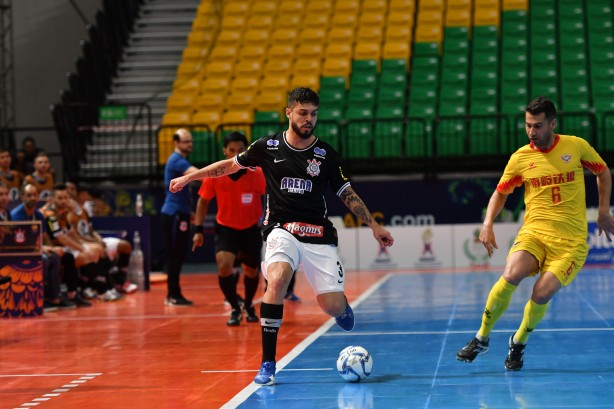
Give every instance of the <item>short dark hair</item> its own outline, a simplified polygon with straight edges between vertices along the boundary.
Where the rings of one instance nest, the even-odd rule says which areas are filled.
[[[303,87],[297,87],[290,92],[288,96],[288,107],[291,108],[297,103],[304,104],[311,104],[315,106],[319,106],[319,98],[316,92],[309,88]]]
[[[234,131],[225,135],[223,140],[224,146],[223,144],[224,148],[231,142],[243,142],[247,147],[249,143],[246,136],[242,133],[240,132]]]
[[[7,152],[12,156],[12,154],[11,150],[7,147],[0,146],[0,153]]]
[[[541,113],[545,113],[545,116],[548,121],[552,121],[556,116],[556,109],[554,103],[546,97],[540,96],[533,99],[525,108],[525,112],[535,116]]]
[[[64,190],[64,191],[68,189],[64,183],[56,183],[54,186],[53,190],[56,191],[60,191]]]

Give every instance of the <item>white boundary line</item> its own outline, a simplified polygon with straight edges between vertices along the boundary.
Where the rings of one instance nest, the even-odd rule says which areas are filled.
[[[86,379],[85,377],[89,377],[87,379],[92,379],[97,376],[101,375],[102,373],[61,373],[57,374],[3,374],[5,375],[0,374],[0,378],[11,377],[48,377],[71,376],[78,376],[82,379]]]
[[[279,372],[297,357],[310,345],[314,342],[335,324],[334,318],[330,318],[320,327],[301,342],[294,348],[289,353],[276,363],[276,370]],[[235,409],[249,397],[254,392],[261,387],[266,388],[271,386],[260,386],[252,382],[225,404],[221,409]],[[352,308],[356,308],[382,285],[392,277],[394,273],[388,273],[350,304]]]
[[[358,336],[368,336],[391,335],[436,335],[459,334],[475,334],[477,330],[458,330],[454,331],[401,331],[379,332],[363,332],[341,333],[333,333],[321,335],[324,337],[337,337],[341,336],[345,337]],[[569,328],[552,328],[536,329],[532,332],[583,332],[614,331],[613,327],[605,328],[579,328],[571,327]],[[491,333],[508,333],[513,332],[517,329],[502,329],[492,330]]]
[[[88,381],[93,379],[102,374],[103,373],[87,373],[85,374],[43,374],[21,375],[0,375],[0,377],[47,377],[70,376],[81,376],[77,379],[73,379],[69,384],[62,385],[61,389],[55,389],[50,393],[43,394],[42,397],[32,399],[30,402],[26,402],[13,409],[22,409],[36,406],[53,398],[58,397],[62,394],[70,391],[77,386],[82,385]]]

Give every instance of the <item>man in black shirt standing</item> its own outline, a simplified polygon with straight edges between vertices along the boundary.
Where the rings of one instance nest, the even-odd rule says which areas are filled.
[[[323,311],[334,318],[342,329],[349,331],[354,328],[354,314],[344,294],[344,270],[337,251],[337,232],[328,218],[324,195],[329,185],[354,215],[372,229],[375,238],[381,246],[392,246],[393,239],[389,232],[377,223],[361,199],[352,189],[349,179],[345,176],[340,155],[328,144],[316,137],[313,133],[317,120],[319,96],[310,88],[296,88],[289,94],[286,115],[289,120],[288,130],[256,141],[249,146],[247,150],[234,158],[220,161],[187,175],[172,180],[169,187],[170,192],[178,192],[191,181],[211,177],[222,177],[247,167],[262,167],[267,184],[265,217],[262,230],[266,245],[263,273],[268,282],[260,310],[261,319],[263,356],[260,371],[253,381],[260,385],[270,385],[274,383],[277,336],[283,314],[283,301],[290,280],[299,263],[303,264],[305,275],[316,294],[318,303]]]

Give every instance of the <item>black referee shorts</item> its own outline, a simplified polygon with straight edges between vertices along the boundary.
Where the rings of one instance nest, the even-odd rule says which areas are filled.
[[[245,264],[250,267],[255,268],[260,267],[261,259],[261,252],[263,241],[259,226],[255,225],[244,230],[238,230],[225,226],[216,223],[215,228],[215,235],[214,244],[216,253],[222,251],[230,252],[236,255],[239,262]]]

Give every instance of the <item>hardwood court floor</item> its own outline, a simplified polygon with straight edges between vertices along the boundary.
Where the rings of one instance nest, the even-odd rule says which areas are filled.
[[[127,408],[219,408],[251,382],[260,364],[260,325],[244,323],[233,329],[225,325],[229,313],[217,284],[217,274],[184,274],[182,284],[186,296],[196,302],[194,307],[169,307],[164,305],[165,284],[154,284],[151,291],[130,295],[119,301],[110,303],[97,302],[90,308],[45,313],[42,317],[27,319],[8,319],[0,321],[0,408]],[[320,310],[304,277],[298,276],[296,292],[303,300],[299,303],[286,302],[283,323],[278,346],[278,358],[282,357],[328,319]],[[382,277],[384,272],[351,273],[346,285],[346,292],[350,302]]]

